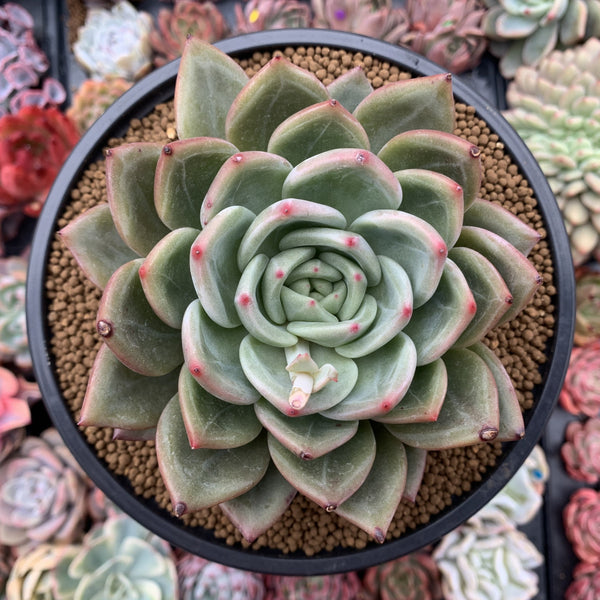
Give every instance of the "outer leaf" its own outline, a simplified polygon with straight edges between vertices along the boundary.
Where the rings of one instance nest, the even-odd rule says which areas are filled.
[[[289,117],[278,126],[270,137],[268,145],[268,151],[283,156],[294,165],[298,164],[312,156],[334,149],[345,148],[356,148],[369,149],[369,140],[366,133],[358,121],[336,100],[328,100],[303,109]],[[283,192],[287,196],[296,196]]]
[[[452,349],[443,356],[448,372],[448,387],[446,397],[437,421],[429,423],[416,423],[397,425],[386,425],[389,431],[407,445],[428,450],[437,450],[470,445],[494,439],[499,430],[498,392],[493,375],[483,360],[472,351],[465,349]]]
[[[285,479],[271,462],[265,475],[256,486],[244,494],[219,505],[224,512],[248,542],[252,542],[271,527],[281,517],[298,492]]]
[[[237,152],[236,147],[224,140],[207,137],[201,137],[172,142],[164,146],[157,165],[154,187],[154,194],[157,213],[163,222],[171,229],[190,226],[201,229],[200,210],[202,202],[216,174],[227,159]]]
[[[97,354],[91,372],[79,422],[80,426],[115,427],[131,430],[143,430],[156,427],[160,414],[177,389],[178,368],[160,377],[146,377],[128,369],[117,359],[106,345],[102,345]]]
[[[405,446],[407,462],[407,474],[405,488],[403,494],[403,498],[411,502],[415,502],[420,488],[425,470],[427,459],[427,451],[416,447]]]
[[[330,99],[327,91],[320,81],[311,73],[294,65],[281,56],[276,56],[255,75],[250,80],[232,104],[226,119],[226,138],[242,150],[267,150],[268,141],[276,127],[287,118],[305,107]]]
[[[162,147],[161,143],[142,142],[124,145],[108,150],[106,157],[106,169],[107,197],[115,227],[126,244],[140,256],[145,256],[169,230],[159,218],[154,205],[154,179],[156,168]]]
[[[443,174],[451,178],[463,188],[463,197],[465,210],[469,208],[479,193],[482,174],[480,156],[481,152],[479,148],[467,141],[452,134],[426,129],[421,129],[406,132],[393,138],[380,150],[378,155],[388,166],[393,171],[417,168],[432,170]]]
[[[242,446],[249,443],[259,435],[263,427],[256,417],[252,406],[228,403],[213,396],[198,384],[190,372],[185,367],[181,369],[178,385],[178,391],[180,408],[191,448],[227,449]]]
[[[136,259],[122,266],[113,274],[104,291],[97,314],[97,328],[112,351],[125,366],[143,375],[154,376],[165,375],[180,365],[183,360],[180,332],[164,323],[154,312],[146,299],[138,273],[144,259]]]
[[[259,394],[246,378],[239,361],[239,345],[246,333],[242,327],[223,329],[210,319],[198,300],[190,304],[184,316],[181,334],[186,365],[190,372],[202,387],[218,398],[236,404],[252,404],[258,400]]]
[[[317,414],[298,417],[292,419],[284,415],[266,400],[262,399],[253,406],[257,416],[264,427],[284,446],[300,458],[310,460],[324,455],[345,443],[354,436],[358,428],[358,421],[339,422]]]
[[[271,434],[268,438],[269,452],[280,473],[300,492],[328,511],[334,510],[354,493],[364,483],[374,462],[376,449],[375,437],[368,422],[361,422],[356,434],[349,442],[321,457],[313,460],[302,460],[279,443]]]
[[[376,451],[375,460],[367,478],[361,487],[347,500],[335,509],[338,514],[368,533],[379,543],[383,543],[391,521],[401,500],[406,482],[407,468],[406,452],[403,444],[386,430],[382,428],[376,431]]]
[[[139,256],[125,244],[119,235],[115,227],[108,204],[102,204],[90,209],[58,232],[60,236],[75,258],[87,277],[99,288],[103,289],[114,271],[125,263]]]
[[[373,90],[370,82],[361,67],[356,67],[347,71],[327,86],[327,89],[331,97],[335,99],[343,105],[349,112],[353,112],[361,101],[369,95]]]
[[[189,38],[186,42],[178,73],[175,90],[175,112],[179,139],[207,136],[225,138],[225,121],[228,110],[235,98],[249,79],[241,67],[230,57],[213,46],[195,38]]]
[[[269,455],[263,434],[243,447],[224,450],[202,449],[192,449],[189,444],[177,396],[174,396],[165,409],[159,421],[156,439],[157,457],[160,471],[170,496],[174,511],[178,516],[215,505],[243,494],[254,487],[263,478],[269,463]]]

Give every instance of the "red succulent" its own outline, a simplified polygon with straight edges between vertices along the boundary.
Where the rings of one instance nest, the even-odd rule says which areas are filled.
[[[573,348],[565,381],[559,397],[562,407],[569,412],[576,415],[584,414],[590,417],[597,417],[600,412],[600,340],[596,340],[586,346]]]
[[[574,421],[568,424],[565,434],[565,442],[560,450],[568,474],[573,478],[593,485],[600,481],[600,418],[593,417],[584,422]]]
[[[266,576],[265,580],[267,591],[264,600],[283,600],[287,599],[302,600],[368,600],[369,597],[363,587],[358,575],[354,572],[341,574],[306,577],[278,576]]]
[[[571,497],[563,512],[563,517],[566,536],[571,543],[575,554],[581,561],[598,564],[600,560],[600,492],[590,488],[580,488]]]
[[[597,564],[582,562],[577,565],[573,572],[573,580],[565,593],[565,600],[597,600],[600,596],[600,571]]]

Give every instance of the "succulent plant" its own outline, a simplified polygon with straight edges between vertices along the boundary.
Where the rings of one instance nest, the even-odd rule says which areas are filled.
[[[534,570],[543,563],[543,557],[530,540],[505,517],[504,520],[485,521],[474,518],[445,536],[434,551],[433,556],[442,574],[443,598],[450,600],[467,600],[473,598],[509,598],[513,600],[529,600],[538,594],[538,577]]]
[[[10,547],[0,545],[0,599],[6,600],[5,590],[6,588],[6,583],[9,577],[16,558]]]
[[[347,31],[385,40],[391,43],[398,43],[408,28],[408,22],[405,10],[401,7],[393,7],[391,0],[310,0],[314,15],[313,27]]]
[[[436,563],[428,551],[421,551],[407,555],[395,560],[367,569],[363,581],[365,587],[376,599],[385,600],[442,600],[440,573]]]
[[[600,560],[600,492],[588,487],[584,487],[577,490],[573,493],[563,511],[563,519],[566,536],[571,543],[575,554],[582,561],[597,565]]]
[[[576,317],[575,326],[574,343],[579,346],[584,346],[596,340],[600,339],[600,269],[585,265],[577,268],[575,272],[576,280]]]
[[[87,79],[81,84],[73,96],[70,107],[67,109],[66,114],[76,125],[78,129],[82,134],[88,130],[91,126],[107,109],[118,98],[130,88],[133,83],[122,78],[112,78],[107,80]]]
[[[561,453],[568,475],[574,479],[594,485],[600,481],[600,418],[592,417],[583,422],[579,421],[572,421],[567,426],[565,434],[565,441],[561,448]]]
[[[506,96],[509,109],[503,113],[505,117],[525,141],[539,163],[550,184],[561,210],[570,238],[574,263],[579,266],[593,255],[600,259],[600,177],[598,173],[600,166],[600,68],[600,40],[594,38],[573,49],[554,52],[542,60],[536,68],[522,67],[517,71],[514,81],[509,85]]]
[[[23,427],[29,424],[31,420],[31,416],[28,399],[28,390],[21,384],[24,380],[17,378],[13,372],[6,368],[0,366],[0,437],[11,430]]]
[[[457,74],[472,69],[478,65],[487,47],[487,39],[481,26],[482,20],[485,10],[478,0],[446,0],[442,2],[426,3],[415,0],[408,0],[406,8],[410,29],[401,37],[401,43],[452,72]]]
[[[236,17],[235,34],[241,34],[272,29],[310,27],[312,17],[309,5],[295,0],[250,0],[244,3],[244,7],[238,2],[235,6],[235,13]]]
[[[265,588],[262,576],[256,573],[249,572],[215,563],[188,553],[182,553],[176,563],[179,584],[180,600],[263,600],[265,593]]]
[[[600,596],[600,572],[597,565],[592,563],[580,562],[575,567],[573,571],[573,580],[567,589],[564,596],[564,600],[594,600]]]
[[[156,24],[150,34],[150,43],[155,53],[154,64],[160,66],[181,56],[185,42],[188,36],[196,37],[210,43],[215,42],[225,37],[228,32],[228,26],[222,14],[212,1],[176,0],[173,9],[163,8],[159,11]]]
[[[152,49],[149,36],[153,26],[152,16],[147,12],[139,11],[126,0],[120,0],[109,10],[101,8],[92,8],[88,10],[85,24],[79,29],[77,41],[73,44],[73,51],[77,60],[92,78],[104,79],[118,77],[133,81],[148,73],[152,67]]]
[[[348,573],[329,575],[304,577],[267,575],[265,578],[266,588],[265,600],[344,600],[349,599],[366,600],[370,598],[363,586],[356,572],[348,572]]]
[[[13,452],[19,447],[25,438],[26,434],[25,427],[12,429],[0,435],[0,464]]]
[[[5,460],[0,466],[0,543],[16,547],[22,553],[43,542],[71,543],[78,540],[82,534],[85,515],[85,495],[87,487],[87,479],[66,447],[55,429],[47,429],[38,437],[27,437],[15,453]]]
[[[120,515],[96,526],[86,534],[76,553],[69,553],[57,565],[55,571],[55,600],[102,600],[106,598],[142,598],[146,600],[172,600],[179,597],[176,571],[173,555],[170,547],[166,542],[150,532],[129,517]]]
[[[589,417],[596,417],[600,415],[600,340],[597,340],[583,347],[573,347],[568,368],[563,386],[559,396],[560,403],[563,408],[574,415],[585,415]]]
[[[335,511],[382,542],[403,493],[405,477],[421,462],[407,457],[405,445],[419,452],[497,440],[518,440],[524,433],[523,419],[514,388],[498,357],[481,340],[492,326],[509,320],[528,304],[541,279],[526,257],[539,236],[510,212],[476,198],[481,178],[479,148],[453,135],[454,113],[450,76],[445,74],[394,83],[372,92],[363,71],[353,71],[327,88],[314,76],[277,55],[250,80],[236,62],[212,46],[190,38],[182,59],[175,94],[178,140],[168,144],[142,142],[111,149],[106,161],[108,202],[91,209],[61,230],[61,236],[92,282],[104,289],[95,324],[104,342],[96,358],[81,412],[81,425],[115,427],[143,437],[155,430],[158,463],[177,515],[218,504],[248,540],[253,540],[279,518],[298,490],[327,511]],[[414,129],[425,123],[433,129]]]
[[[509,79],[514,76],[520,65],[535,66],[556,48],[575,46],[588,38],[600,36],[600,2],[596,0],[534,0],[483,0],[489,9],[484,18],[483,25],[485,33],[490,39],[490,51],[500,58],[499,68],[503,76]]]

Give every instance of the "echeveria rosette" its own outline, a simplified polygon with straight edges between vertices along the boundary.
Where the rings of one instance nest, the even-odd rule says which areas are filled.
[[[440,75],[399,82],[374,92],[363,73],[354,70],[328,86],[278,55],[250,80],[233,60],[206,43],[190,40],[185,48],[176,85],[175,104],[179,140],[168,144],[140,143],[112,149],[106,159],[108,204],[92,209],[64,229],[61,235],[91,280],[103,289],[96,326],[105,341],[95,361],[81,415],[81,424],[115,427],[121,436],[155,436],[159,466],[177,515],[218,504],[248,540],[253,540],[278,519],[298,491],[328,511],[335,511],[382,542],[403,493],[414,498],[426,451],[497,440],[515,440],[523,436],[523,421],[515,390],[499,359],[481,340],[493,325],[510,320],[528,303],[541,279],[526,257],[539,236],[506,210],[478,199],[481,174],[479,149],[455,135],[451,76]]]
[[[600,339],[581,347],[574,347],[571,353],[568,370],[559,397],[560,404],[567,411],[578,416],[598,417],[600,413]]]
[[[597,565],[600,560],[600,492],[588,487],[584,487],[577,490],[573,493],[563,511],[563,522],[566,535],[571,543],[575,555],[582,561]]]

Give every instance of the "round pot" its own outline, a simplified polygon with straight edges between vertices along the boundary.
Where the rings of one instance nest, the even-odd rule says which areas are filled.
[[[48,412],[67,445],[90,477],[119,507],[155,533],[177,546],[214,561],[243,569],[281,574],[312,575],[362,569],[404,555],[433,542],[465,521],[497,494],[517,470],[539,439],[556,401],[568,363],[574,325],[574,282],[571,255],[561,215],[543,174],[522,140],[497,111],[458,78],[454,78],[453,88],[456,100],[475,107],[478,114],[500,138],[535,194],[543,217],[553,261],[556,293],[554,300],[555,333],[548,347],[548,360],[543,369],[543,383],[535,388],[535,405],[525,413],[526,436],[518,442],[506,444],[496,466],[485,473],[481,483],[442,512],[433,516],[428,524],[381,545],[371,543],[363,550],[337,548],[334,552],[322,552],[312,557],[298,554],[283,555],[274,550],[262,549],[257,551],[229,546],[208,530],[188,527],[152,502],[135,495],[129,482],[114,475],[87,442],[78,428],[58,386],[49,345],[45,289],[49,248],[57,229],[56,221],[86,166],[99,158],[109,138],[123,135],[131,119],[148,114],[156,104],[169,100],[173,95],[179,61],[175,61],[152,73],[137,84],[114,104],[88,131],[66,162],[56,180],[39,221],[32,247],[27,290],[27,316],[30,346],[36,375]],[[253,51],[294,46],[326,45],[376,56],[418,76],[442,73],[442,69],[408,50],[369,38],[347,33],[310,29],[260,32],[221,41],[215,45],[232,56],[250,56]]]

